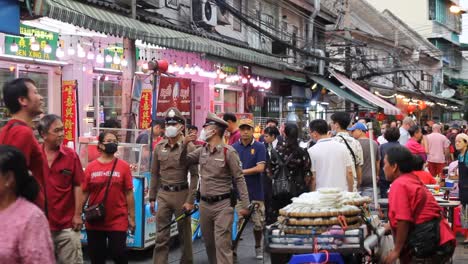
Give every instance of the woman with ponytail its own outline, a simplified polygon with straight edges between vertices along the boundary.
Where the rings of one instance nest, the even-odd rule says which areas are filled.
[[[26,164],[26,160],[23,154],[19,150],[14,147],[5,145],[0,145],[0,218],[2,222],[0,229],[2,236],[0,243],[0,263],[18,264],[55,263],[54,250],[48,223],[46,218],[42,211],[32,202],[36,200],[39,193],[39,186],[35,179],[29,175]]]

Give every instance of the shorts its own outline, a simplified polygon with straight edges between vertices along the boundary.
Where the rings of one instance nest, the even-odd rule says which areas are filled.
[[[444,169],[446,165],[446,163],[438,163],[428,162],[428,169],[432,176],[435,177],[436,177],[438,174],[440,178],[441,177]]]
[[[254,231],[263,231],[265,224],[265,206],[263,201],[252,201],[252,204],[257,202],[258,206],[255,209],[251,216],[250,220],[254,225]],[[238,200],[236,207],[236,211],[238,211],[242,209],[240,200],[239,202]],[[242,223],[243,219],[239,217],[239,223],[238,227],[240,228],[240,224]]]

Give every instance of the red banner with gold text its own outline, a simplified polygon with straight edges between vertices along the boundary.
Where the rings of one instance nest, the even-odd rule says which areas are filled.
[[[70,81],[62,81],[62,119],[64,126],[64,139],[63,144],[67,144],[70,141],[74,143],[76,138],[76,89],[77,83],[75,79]]]
[[[150,127],[151,121],[151,109],[152,95],[152,91],[147,89],[143,90],[142,90],[140,102],[139,107],[139,128],[142,129],[146,129]]]

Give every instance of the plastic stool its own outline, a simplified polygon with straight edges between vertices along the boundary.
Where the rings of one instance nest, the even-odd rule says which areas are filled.
[[[289,263],[290,264],[296,264],[315,263],[321,263],[325,261],[326,259],[326,254],[324,253],[315,253],[313,254],[312,254],[293,255]],[[332,263],[343,264],[345,263],[343,259],[339,253],[329,253],[328,263]]]

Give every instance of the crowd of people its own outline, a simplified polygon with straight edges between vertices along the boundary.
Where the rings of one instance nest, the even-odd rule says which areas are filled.
[[[386,263],[392,263],[399,258],[404,264],[413,257],[405,246],[413,227],[440,217],[439,244],[430,259],[435,263],[444,263],[453,253],[455,246],[454,237],[435,200],[423,185],[437,183],[436,179],[445,177],[443,170],[451,162],[453,177],[458,177],[461,203],[465,206],[468,201],[468,161],[467,157],[468,137],[460,126],[445,127],[440,124],[420,127],[409,116],[401,122],[382,123],[380,136],[371,139],[365,119],[352,124],[351,116],[344,112],[336,112],[327,120],[317,119],[309,123],[309,142],[299,142],[300,128],[294,123],[279,124],[274,118],[268,120],[259,140],[254,137],[254,121],[249,119],[238,119],[234,114],[226,113],[222,118],[209,113],[201,130],[194,126],[186,126],[186,120],[177,108],[169,108],[164,115],[164,120],[154,121],[152,127],[138,136],[137,143],[152,144],[154,150],[152,158],[149,197],[151,212],[156,216],[157,234],[153,257],[153,263],[168,263],[170,231],[162,228],[171,222],[173,216],[195,211],[195,201],[199,200],[200,222],[209,263],[234,263],[237,249],[232,247],[232,227],[234,211],[238,213],[240,223],[249,214],[254,227],[255,249],[253,253],[257,259],[263,259],[263,232],[266,225],[275,222],[281,208],[291,203],[291,198],[322,188],[332,187],[372,197],[374,192],[389,200],[389,230],[395,238],[395,246],[386,259]],[[89,256],[93,264],[105,263],[107,251],[115,263],[127,263],[126,242],[127,232],[135,232],[135,214],[131,165],[115,156],[118,149],[118,136],[111,131],[101,133],[98,137],[97,156],[83,171],[77,152],[63,145],[64,127],[59,116],[50,114],[41,117],[37,129],[44,142],[41,146],[33,135],[32,120],[42,114],[43,100],[32,80],[22,78],[7,83],[3,89],[3,100],[13,117],[0,132],[0,214],[6,225],[4,237],[0,243],[0,263],[84,263],[79,234],[84,223],[86,228]],[[181,263],[193,263],[190,216],[177,223],[182,253]],[[378,181],[378,191],[373,188],[373,180]]]

